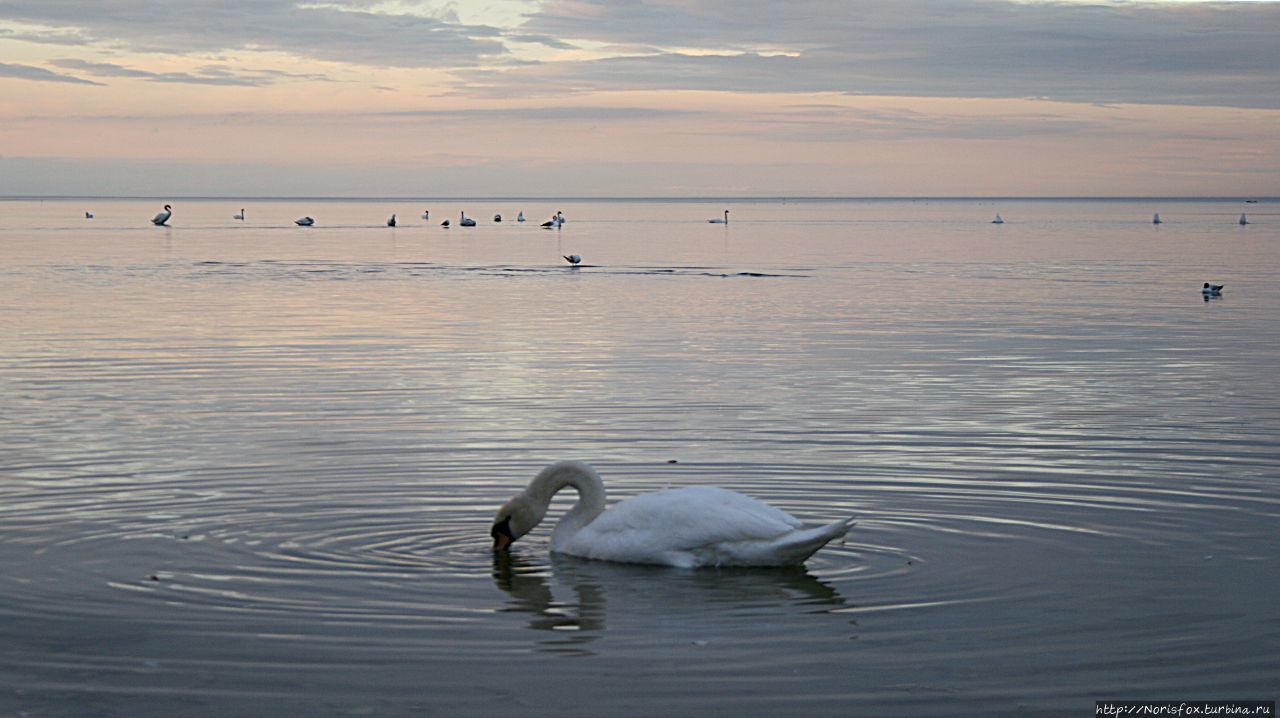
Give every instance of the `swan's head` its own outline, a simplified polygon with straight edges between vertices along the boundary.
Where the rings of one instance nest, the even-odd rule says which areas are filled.
[[[167,204],[165,205],[164,206],[164,210],[167,211],[171,211],[171,206]]]
[[[523,492],[509,501],[496,513],[491,533],[494,540],[493,551],[502,551],[516,540],[529,532],[541,521],[543,514]]]

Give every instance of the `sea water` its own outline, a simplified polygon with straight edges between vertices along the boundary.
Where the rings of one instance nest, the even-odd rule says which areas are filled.
[[[1280,214],[1275,201],[1185,200],[61,200],[0,200],[0,716],[519,715],[1088,715],[1098,699],[1276,699],[1280,639]],[[496,557],[488,536],[493,512],[548,462],[570,457],[594,464],[614,501],[665,486],[721,485],[767,501],[813,524],[857,515],[854,531],[794,570],[683,570],[590,562],[548,555],[550,522]],[[166,201],[175,208],[168,227],[149,222]],[[1220,299],[1201,296],[1204,281],[1227,285]],[[558,210],[569,220],[557,230],[538,226]]]

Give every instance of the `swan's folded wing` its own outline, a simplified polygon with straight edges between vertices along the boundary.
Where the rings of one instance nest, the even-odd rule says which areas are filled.
[[[673,552],[697,550],[714,544],[770,540],[794,531],[802,526],[800,521],[777,508],[738,493],[714,487],[690,487],[653,492],[622,501],[602,514],[575,537],[579,555],[620,560],[667,563],[664,557]]]

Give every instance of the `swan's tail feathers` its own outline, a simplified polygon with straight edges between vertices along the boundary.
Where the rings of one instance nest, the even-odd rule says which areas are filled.
[[[828,543],[846,535],[855,522],[855,517],[850,517],[826,525],[789,534],[773,544],[771,553],[780,559],[779,565],[790,565],[802,563]]]

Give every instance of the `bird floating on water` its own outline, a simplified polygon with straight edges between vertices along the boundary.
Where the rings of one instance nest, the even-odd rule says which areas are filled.
[[[388,227],[396,227],[396,215],[393,213],[386,223]]]
[[[518,214],[516,222],[522,222],[526,221],[522,211],[521,210]]]
[[[1243,226],[1249,224],[1245,213],[1242,213],[1239,219],[1238,223]]]
[[[729,220],[729,210],[725,209],[723,219],[719,218],[708,219],[708,223],[727,224]]]
[[[502,551],[541,523],[555,494],[569,486],[578,492],[578,501],[560,519],[551,536],[551,551],[589,559],[690,568],[734,566],[776,566],[799,565],[832,540],[845,536],[854,522],[852,517],[815,527],[806,527],[799,519],[773,506],[737,492],[717,487],[697,486],[660,490],[625,499],[606,509],[606,493],[602,480],[591,466],[577,461],[561,461],[544,468],[525,489],[497,510],[491,532],[494,551]]]
[[[92,212],[85,211],[85,218],[88,219],[92,219],[94,216]]]
[[[564,255],[564,258],[570,265],[577,266],[581,263],[581,257],[575,253],[571,255]]]
[[[443,220],[440,226],[444,228],[448,228],[452,225],[449,219],[444,219],[446,220]]]
[[[429,220],[429,210],[426,210],[422,215],[422,219],[425,220]]]
[[[1202,294],[1206,296],[1221,296],[1221,292],[1225,285],[1217,285],[1204,282],[1202,290]]]
[[[308,227],[314,225],[315,221],[311,216],[305,216],[301,218],[294,221],[297,226],[306,226]]]
[[[501,214],[496,214],[495,213],[493,222],[498,222],[498,223],[502,222],[502,218]]]
[[[1002,218],[999,213],[997,213],[991,223],[994,224],[1002,224],[1005,222]]]
[[[1154,213],[1152,223],[1155,224],[1161,224],[1162,222],[1159,213]]]
[[[461,212],[459,225],[465,227],[473,227],[477,225],[474,219],[468,218],[465,216],[465,212]]]
[[[166,204],[163,209],[163,211],[157,214],[152,220],[153,224],[160,226],[164,226],[170,218],[172,214],[172,209],[170,205]]]
[[[233,215],[233,219],[243,221],[245,218],[245,210],[242,208],[238,214]]]

